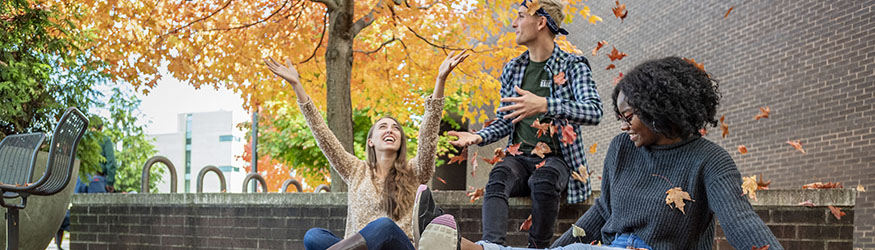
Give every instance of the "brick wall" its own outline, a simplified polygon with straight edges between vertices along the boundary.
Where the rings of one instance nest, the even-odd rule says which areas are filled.
[[[731,0],[675,1],[621,0],[630,13],[623,23],[610,13],[615,1],[584,1],[604,21],[592,26],[579,18],[567,28],[572,34],[567,38],[580,48],[590,60],[606,113],[600,125],[587,128],[583,136],[587,145],[598,142],[599,152],[587,156],[591,169],[600,174],[605,151],[612,138],[619,133],[619,124],[614,117],[610,95],[613,89],[613,78],[643,61],[672,55],[691,58],[703,63],[706,70],[720,82],[723,98],[717,115],[724,115],[731,131],[727,138],[721,138],[719,128],[712,128],[707,138],[719,144],[732,154],[742,173],[746,175],[761,174],[773,181],[771,188],[797,189],[804,184],[817,181],[842,182],[847,187],[862,185],[867,189],[875,189],[875,105],[875,31],[875,1],[760,0],[748,1]],[[858,197],[855,221],[855,247],[875,249],[875,192],[865,192]],[[610,62],[606,55],[612,45],[630,56],[615,62],[617,69],[604,70]],[[760,106],[770,106],[771,118],[753,121]],[[800,140],[808,153],[802,155],[784,142],[790,140]],[[601,39],[610,43],[595,58],[589,52]],[[745,145],[750,152],[742,156],[736,152],[737,145]],[[732,11],[726,19],[723,14],[733,6]]]
[[[71,249],[303,249],[302,238],[307,230],[314,227],[327,228],[339,235],[344,235],[346,208],[345,193],[320,194],[304,193],[284,194],[74,194],[71,215]],[[841,190],[827,191],[760,191],[759,201],[754,203],[755,209],[788,249],[849,249],[852,243],[853,199],[855,192]],[[470,203],[462,191],[435,192],[435,199],[447,212],[456,216],[463,236],[476,240],[480,238],[480,202]],[[527,233],[516,230],[530,212],[530,202],[526,199],[515,198],[510,201],[508,245],[525,246]],[[560,211],[556,237],[589,208],[590,204],[563,205]],[[807,197],[820,206],[813,209],[786,203],[796,197]],[[832,217],[825,205],[838,205],[848,213],[840,222]],[[718,232],[715,249],[729,249]]]

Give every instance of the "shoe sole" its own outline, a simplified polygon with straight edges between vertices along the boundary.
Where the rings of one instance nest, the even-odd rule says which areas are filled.
[[[413,233],[414,239],[414,248],[418,250],[418,247],[422,232],[419,231],[419,220],[420,200],[422,192],[427,189],[427,185],[420,185],[416,193],[414,205],[413,209],[412,224]]]
[[[455,225],[455,222],[451,216],[447,217],[441,216],[432,221],[426,228],[421,238],[418,243],[423,243],[416,249],[423,250],[455,250],[459,249],[459,238],[458,231],[456,228],[449,226],[450,224]]]

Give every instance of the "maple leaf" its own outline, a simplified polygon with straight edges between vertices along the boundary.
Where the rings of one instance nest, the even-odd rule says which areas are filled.
[[[493,165],[504,160],[502,159],[505,157],[505,153],[503,149],[501,148],[496,148],[494,152],[494,157],[490,159],[488,158],[481,158],[488,163]]]
[[[749,198],[756,201],[757,197],[755,191],[756,191],[758,186],[757,184],[756,175],[753,175],[749,177],[743,177],[743,182],[742,187],[743,191],[742,195],[746,194],[749,195]]]
[[[748,150],[747,150],[746,146],[742,145],[739,145],[738,147],[738,151],[743,155],[747,153]]]
[[[553,82],[558,85],[564,85],[566,82],[565,73],[563,72],[559,72],[559,74],[554,75],[553,78]]]
[[[527,5],[527,13],[530,15],[535,15],[537,10],[541,8],[539,1],[540,0],[531,0]]]
[[[540,123],[539,119],[536,118],[536,120],[530,126],[539,130],[538,131],[537,137],[539,138],[542,134],[544,134],[548,133],[551,127],[552,122],[550,123]]]
[[[532,224],[532,215],[530,214],[526,220],[520,225],[519,230],[520,231],[528,231],[530,228]]]
[[[813,207],[816,205],[812,203],[811,200],[808,200],[798,203],[798,205],[809,207]]]
[[[705,71],[703,63],[697,63],[694,59],[688,58],[682,58],[686,61],[692,64],[696,67],[703,71]]]
[[[571,125],[564,125],[566,126],[562,126],[562,137],[559,141],[566,145],[569,144],[573,144],[577,137],[578,136]]]
[[[495,121],[497,120],[497,118],[493,118],[495,119],[492,119],[488,121],[485,122],[483,128],[484,126],[484,128],[489,126],[490,125]]]
[[[695,202],[695,200],[692,200],[689,194],[681,189],[680,187],[675,187],[666,191],[667,197],[666,195],[665,201],[667,205],[671,206],[672,203],[674,206],[685,214],[684,208],[685,204],[685,200],[689,200]]]
[[[707,135],[708,132],[706,128],[701,128],[699,131],[700,135],[703,136]]]
[[[437,180],[444,184],[448,184],[447,183],[445,180],[440,177],[436,177]]]
[[[625,19],[628,13],[625,4],[619,4],[619,1],[616,1],[616,7],[612,7],[612,11],[613,13],[616,17],[621,19],[621,23]]]
[[[472,159],[475,159],[472,162],[472,169],[471,173],[470,173],[472,177],[474,176],[476,171],[477,171],[478,165],[477,156],[477,152],[475,151],[473,155]]]
[[[559,130],[560,132],[559,126],[557,125],[553,125],[551,121],[550,130],[550,136],[553,137]]]
[[[544,155],[552,152],[550,148],[547,144],[542,142],[538,142],[535,147],[532,151],[531,153],[537,155],[541,158],[543,158],[546,156]]]
[[[572,236],[575,237],[585,237],[586,235],[586,234],[585,230],[578,226],[574,224],[572,224]]]
[[[470,202],[473,203],[477,200],[481,198],[483,198],[482,197],[484,193],[484,189],[482,188],[478,188],[476,189],[475,189],[471,192],[467,193],[466,196],[470,197]],[[472,188],[473,190],[473,187],[469,187]]]
[[[856,188],[857,191],[860,192],[866,192],[865,187],[860,184],[858,184],[858,186]]]
[[[588,172],[580,172],[580,171],[585,169],[584,165],[579,166],[579,167],[577,171],[572,171],[571,174],[572,178],[579,181],[584,183],[588,183],[588,179],[592,171]]]
[[[802,147],[802,145],[800,141],[798,140],[794,141],[786,141],[786,143],[790,145],[796,149],[797,150],[803,153],[803,154],[807,154],[805,150]]]
[[[816,182],[812,183],[806,184],[801,187],[804,189],[826,189],[841,188],[845,188],[838,182],[834,183],[830,182],[825,183],[819,182]]]
[[[515,144],[508,146],[506,150],[509,155],[516,156],[522,154],[521,150],[520,152],[519,149],[520,147],[522,142]]]
[[[607,42],[603,40],[604,41],[601,41],[597,42],[597,46],[592,50],[592,56],[594,56],[594,58],[597,54],[597,51],[601,49],[603,46],[607,44]]]
[[[607,66],[606,69],[607,70],[615,69],[617,67],[613,64],[611,64]]]
[[[598,143],[597,142],[595,143],[594,144],[590,146],[589,151],[590,154],[595,154],[597,150]]]
[[[457,156],[451,157],[449,163],[447,164],[461,163],[466,160],[468,149],[466,146]]]
[[[623,73],[621,72],[620,71],[619,76],[618,76],[614,78],[613,85],[617,85],[619,82],[623,77]]]
[[[769,118],[770,110],[771,109],[767,106],[765,107],[760,107],[760,113],[755,116],[754,119],[757,120],[761,119],[762,118]]]
[[[539,168],[544,166],[546,161],[546,160],[543,161],[535,165],[536,169],[540,169]]]
[[[762,247],[752,246],[752,250],[769,250],[770,244],[768,244]]]
[[[730,13],[734,8],[734,6],[731,6],[727,11],[724,16],[724,18],[727,18]]]
[[[830,211],[834,216],[837,220],[841,220],[841,217],[846,215],[846,213],[841,211],[841,208],[838,208],[831,205],[828,206],[828,207]]]
[[[612,47],[612,52],[607,55],[610,59],[612,61],[617,60],[621,60],[625,57],[629,55],[625,53],[620,53],[613,45]]]
[[[722,133],[722,138],[725,138],[729,133],[729,129],[728,124],[727,124],[724,122],[725,118],[725,116],[721,116],[720,120],[721,124],[721,128],[723,132]]]
[[[772,181],[771,180],[767,182],[765,182],[763,177],[761,173],[759,179],[757,182],[757,190],[767,190]]]

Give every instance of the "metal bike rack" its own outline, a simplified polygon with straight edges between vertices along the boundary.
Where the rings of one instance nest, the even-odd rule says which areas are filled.
[[[207,172],[215,172],[219,178],[220,184],[220,192],[227,192],[226,185],[226,180],[224,175],[222,171],[217,167],[212,165],[208,165],[201,169],[198,174],[196,192],[201,194],[203,191],[203,180]]]
[[[283,183],[281,188],[281,192],[288,192],[287,190],[290,184],[293,184],[296,188],[297,192],[303,192],[302,184],[295,179],[288,179]]]
[[[246,175],[247,176],[243,179],[242,192],[244,193],[248,193],[247,186],[249,184],[250,180],[255,179],[259,181],[260,182],[265,193],[268,192],[267,187],[267,185],[265,179],[259,174],[254,172]]]
[[[314,193],[316,193],[322,191],[327,192],[331,192],[329,185],[321,184],[314,189]]]
[[[140,193],[150,193],[149,188],[150,170],[153,164],[159,162],[165,164],[170,171],[171,177],[171,182],[170,193],[177,193],[177,175],[175,167],[169,159],[163,156],[155,156],[148,159],[146,163],[144,164],[141,181],[141,188]]]

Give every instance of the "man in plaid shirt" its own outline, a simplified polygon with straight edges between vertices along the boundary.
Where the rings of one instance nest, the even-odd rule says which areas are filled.
[[[508,197],[530,196],[532,201],[532,225],[529,231],[528,246],[539,248],[547,247],[553,234],[553,225],[557,218],[561,192],[567,188],[567,203],[576,203],[584,201],[590,193],[589,183],[571,179],[571,171],[587,172],[581,125],[598,125],[603,113],[600,99],[586,58],[570,54],[561,50],[554,41],[556,34],[568,35],[567,31],[558,26],[564,18],[562,11],[565,4],[559,0],[524,0],[520,7],[518,16],[513,22],[517,44],[526,46],[528,50],[505,65],[501,77],[501,102],[496,114],[497,119],[481,130],[475,133],[453,131],[448,134],[459,137],[450,144],[462,147],[474,144],[484,146],[510,135],[508,146],[520,144],[519,149],[522,153],[518,155],[509,154],[491,170],[484,197],[482,209],[483,241],[504,245],[507,232]],[[553,124],[559,128],[570,126],[578,136],[571,143],[567,143],[569,138],[563,140],[561,130],[554,134],[549,132],[542,134],[531,125],[537,120],[541,124]],[[549,148],[550,152],[543,155],[544,148]]]

